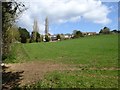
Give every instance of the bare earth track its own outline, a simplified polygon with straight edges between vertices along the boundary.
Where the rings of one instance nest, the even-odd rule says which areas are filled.
[[[23,71],[20,83],[20,87],[21,86],[28,84],[32,84],[42,79],[43,77],[46,73],[51,72],[57,70],[57,71],[68,70],[72,71],[77,70],[82,70],[82,68],[79,68],[75,66],[77,65],[72,65],[59,63],[59,64],[52,62],[45,62],[39,61],[36,61],[32,62],[19,63],[11,64],[7,64],[5,65],[9,68],[5,71],[7,72],[11,72],[9,71],[14,72],[21,72]],[[102,68],[100,69],[99,70],[120,70],[120,69],[116,68]],[[98,70],[97,68],[89,68],[89,70]],[[78,65],[82,67],[84,65]]]
[[[35,82],[41,80],[46,73],[51,72],[57,70],[68,70],[68,66],[66,65],[53,63],[51,62],[44,62],[34,61],[36,62],[32,62],[20,63],[10,64],[6,64],[6,66],[10,68],[7,69],[7,72],[11,71],[14,72],[19,72],[23,71],[23,75],[22,75],[20,84],[21,86],[26,84],[30,84]]]

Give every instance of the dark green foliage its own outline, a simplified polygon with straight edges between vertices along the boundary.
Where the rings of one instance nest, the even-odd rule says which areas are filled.
[[[35,33],[36,32],[32,32],[31,34],[30,43],[35,42],[36,42]]]
[[[24,28],[19,27],[19,29],[18,29],[20,34],[21,42],[22,43],[26,43],[28,38],[30,38],[30,35],[28,31]]]
[[[41,41],[40,34],[37,32],[33,31],[31,35],[30,43],[35,42],[40,42]]]
[[[61,37],[59,33],[57,36],[57,40],[60,39],[61,41]]]
[[[50,41],[50,39],[48,35],[45,35],[45,41],[48,42]]]
[[[13,1],[15,2],[2,2],[2,38],[3,36],[2,45],[3,43],[2,48],[2,53],[3,57],[8,57],[6,56],[10,53],[11,39],[10,41],[11,38],[9,36],[9,32],[8,32],[10,29],[14,24],[16,19],[25,9],[25,8],[24,4],[20,3]]]
[[[22,33],[21,38],[21,43],[26,43],[27,42],[27,38],[24,33],[23,35]]]
[[[36,42],[40,42],[40,35],[37,31],[36,34]]]
[[[99,33],[102,34],[110,34],[111,33],[109,28],[107,27],[103,27],[105,28],[101,29]]]
[[[74,35],[74,39],[75,38],[83,37],[82,32],[80,31],[76,31]]]
[[[113,30],[110,32],[115,33],[120,33],[120,31],[118,30]]]
[[[99,33],[101,34],[102,32],[102,28]]]
[[[40,35],[40,42],[43,42],[43,35]]]
[[[31,35],[30,39],[30,43],[37,41],[36,40],[35,36],[35,32],[32,32]]]

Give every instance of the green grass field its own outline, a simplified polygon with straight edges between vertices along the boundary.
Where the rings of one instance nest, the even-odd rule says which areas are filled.
[[[99,35],[97,36],[93,36],[85,37],[77,39],[68,40],[57,42],[53,42],[43,43],[45,42],[39,43],[17,44],[13,46],[13,54],[15,59],[7,60],[5,61],[8,63],[15,62],[13,63],[32,61],[49,61],[53,62],[66,64],[77,65],[81,64],[83,65],[82,70],[71,71],[65,70],[67,71],[57,71],[49,73],[45,76],[43,80],[32,86],[33,87],[56,87],[54,88],[60,87],[67,88],[65,87],[70,87],[89,88],[113,88],[117,88],[118,86],[118,71],[113,69],[114,70],[89,70],[89,68],[99,68],[97,69],[104,68],[118,68],[118,35]]]

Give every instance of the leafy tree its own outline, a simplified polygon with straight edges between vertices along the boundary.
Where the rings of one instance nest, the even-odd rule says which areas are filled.
[[[109,28],[107,27],[103,27],[105,28],[101,29],[99,33],[102,34],[110,34],[111,33]]]
[[[37,32],[33,32],[32,31],[30,40],[31,44],[32,42],[36,42],[36,38],[35,33]]]
[[[110,32],[115,33],[120,33],[120,31],[118,30],[113,30]]]
[[[99,33],[101,34],[102,32],[102,28]]]
[[[60,39],[61,41],[61,37],[60,34],[57,34],[57,40]]]
[[[21,43],[26,43],[27,41],[27,36],[26,38],[25,34],[23,34],[19,37],[21,37]]]
[[[64,40],[65,38],[64,34],[60,34],[61,40]]]
[[[37,31],[36,34],[36,42],[40,42],[40,35]]]
[[[13,26],[13,28],[12,26],[8,32],[9,33],[8,37],[10,41],[8,42],[12,43],[16,41],[20,41],[20,34],[17,27],[15,26]]]
[[[40,36],[41,35],[37,32],[33,31],[31,35],[30,43],[31,41],[31,43],[34,42],[40,42],[41,41]]]
[[[28,31],[24,28],[19,27],[18,31],[19,30],[21,41],[20,39],[21,43],[26,43],[28,41],[26,40],[30,38],[30,35]]]
[[[2,48],[2,55],[3,57],[8,55],[10,51],[10,48],[11,44],[10,46],[11,41],[9,37],[9,31],[13,25],[14,25],[15,21],[24,10],[26,10],[25,5],[23,3],[19,3],[15,1],[12,0],[12,2],[2,2],[2,38],[3,36],[2,41],[2,45],[3,43]]]
[[[77,31],[78,30],[73,30],[73,35],[75,35]]]
[[[83,36],[81,31],[76,31],[75,35],[74,33],[74,38],[84,37]]]
[[[45,38],[46,42],[49,42],[50,40],[49,36],[47,35],[45,35]]]
[[[41,35],[40,36],[40,42],[43,42],[43,37],[45,36]]]

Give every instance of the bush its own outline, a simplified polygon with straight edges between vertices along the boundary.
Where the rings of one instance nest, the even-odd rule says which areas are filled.
[[[11,45],[10,49],[11,47],[11,49],[8,54],[4,55],[2,55],[2,60],[4,60],[6,62],[11,62],[15,60],[16,60],[16,53],[15,48],[17,48],[13,46],[15,45]]]
[[[48,35],[45,35],[45,41],[48,42],[50,41],[50,37],[49,39]]]
[[[74,35],[74,39],[75,38],[83,37],[83,35],[81,31],[76,31]]]
[[[43,42],[43,35],[40,35],[40,42]]]
[[[57,36],[57,40],[59,40],[60,39],[61,41],[61,37],[59,33]]]
[[[30,37],[30,35],[28,31],[24,28],[19,27],[19,30],[18,28],[20,36],[21,40],[20,39],[21,43],[27,43],[27,39],[31,38]]]
[[[110,34],[111,33],[109,28],[107,27],[103,27],[105,28],[101,29],[99,33],[102,34]]]
[[[29,43],[38,42],[42,41],[41,40],[41,36],[40,38],[41,35],[37,32],[33,31],[31,35],[31,37]]]
[[[27,42],[27,38],[24,34],[22,35],[21,36],[21,43],[26,43]]]

